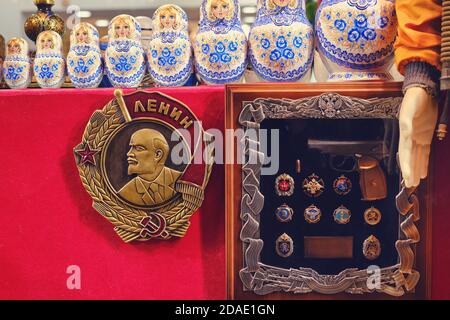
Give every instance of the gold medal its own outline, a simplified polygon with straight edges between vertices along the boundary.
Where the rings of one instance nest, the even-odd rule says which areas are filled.
[[[366,223],[373,226],[378,224],[381,220],[382,216],[381,211],[376,208],[372,206],[372,207],[365,210],[364,214],[364,218]]]
[[[87,126],[81,142],[73,151],[82,183],[94,202],[93,207],[112,224],[119,237],[126,242],[159,239],[182,238],[186,233],[190,224],[189,219],[201,206],[204,199],[204,192],[209,180],[212,167],[211,157],[212,152],[208,152],[208,163],[202,172],[201,184],[197,184],[187,172],[192,162],[188,161],[175,165],[170,158],[173,146],[170,142],[173,136],[179,137],[186,154],[193,158],[196,151],[211,150],[211,144],[202,141],[205,134],[198,119],[187,106],[169,96],[156,92],[135,92],[124,96],[121,90],[115,90],[116,99],[107,104],[102,110],[94,113]],[[171,108],[184,115],[177,120],[161,112],[159,119],[154,118],[154,113],[143,107],[152,100],[157,106]],[[181,135],[182,130],[201,133],[195,141],[188,141]]]

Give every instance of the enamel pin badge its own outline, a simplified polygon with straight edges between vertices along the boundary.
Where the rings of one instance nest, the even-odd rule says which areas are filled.
[[[321,211],[318,207],[314,205],[310,205],[309,207],[304,210],[304,216],[306,221],[311,224],[314,224],[320,221],[322,215]]]
[[[82,141],[74,150],[75,158],[82,183],[93,200],[93,206],[97,211],[114,225],[114,230],[126,243],[134,240],[167,239],[184,236],[189,228],[190,218],[202,204],[204,197],[204,190],[209,180],[212,168],[213,146],[209,135],[204,132],[198,119],[185,104],[161,93],[139,91],[124,96],[120,90],[115,90],[116,97],[103,108],[93,114],[84,132]],[[190,166],[191,161],[197,152],[204,152],[206,161],[203,165]]]
[[[333,213],[334,221],[339,224],[346,224],[350,222],[351,216],[351,211],[347,208],[344,206],[342,205],[335,209]]]
[[[369,260],[374,260],[378,258],[380,256],[381,252],[381,245],[379,240],[373,235],[371,235],[364,241],[363,246],[363,255]]]
[[[304,179],[303,184],[303,189],[304,193],[310,197],[318,197],[324,192],[325,188],[325,184],[322,178],[315,174],[313,174]]]
[[[278,237],[276,241],[276,251],[279,256],[286,258],[292,255],[294,250],[294,246],[293,239],[287,234],[285,233]]]
[[[333,183],[333,188],[335,192],[339,195],[346,195],[350,192],[352,188],[352,184],[350,179],[343,175],[342,175],[335,179]]]
[[[277,208],[277,209],[275,213],[278,221],[284,223],[289,222],[292,220],[294,212],[292,208],[285,204],[284,204]]]
[[[293,195],[294,191],[295,183],[293,178],[289,175],[284,173],[278,176],[275,181],[275,191],[277,195],[281,197],[283,196],[288,197]]]

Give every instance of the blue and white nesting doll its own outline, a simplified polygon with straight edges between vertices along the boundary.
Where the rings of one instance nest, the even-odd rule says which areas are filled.
[[[134,88],[139,86],[144,78],[146,69],[144,57],[144,52],[141,41],[141,27],[134,17],[127,15],[119,15],[110,22],[109,29],[109,43],[105,53],[105,65],[108,78],[114,87]]]
[[[65,78],[65,61],[63,57],[63,49],[61,36],[57,33],[53,31],[45,31],[40,33],[36,42],[37,47],[36,56],[34,62],[34,74],[38,85],[42,88],[60,88],[64,82]]]
[[[71,44],[67,59],[67,66],[68,74],[73,84],[77,88],[94,88],[98,87],[102,79],[103,73],[103,67],[101,54],[99,46],[99,34],[96,28],[92,25],[88,23],[80,23],[73,28],[70,39]]]
[[[150,73],[155,83],[160,86],[182,86],[186,84],[190,78],[193,72],[193,57],[190,39],[188,33],[188,21],[186,13],[178,6],[169,4],[160,7],[156,10],[153,16],[153,25],[154,31],[150,46],[148,53],[148,60]]]
[[[141,27],[141,42],[145,52],[148,52],[153,33],[153,25],[152,18],[144,16],[140,16],[136,17],[136,19]]]
[[[209,84],[223,84],[237,82],[241,81],[247,66],[247,40],[242,28],[240,20],[240,9],[238,0],[203,0],[200,10],[201,17],[199,30],[196,36],[194,45],[196,69],[201,80]]]
[[[301,81],[309,81],[311,73],[311,67],[313,59],[313,52],[314,42],[313,29],[305,14],[305,0],[258,0],[258,10],[256,20],[251,28],[249,38],[249,56],[253,69],[261,80],[276,82]]]
[[[329,73],[328,81],[357,80],[391,80],[392,76],[388,72],[393,63],[394,44],[397,33],[397,21],[394,0],[323,0],[316,13],[316,31],[318,51]]]
[[[3,72],[5,81],[9,88],[14,89],[19,89],[28,87],[31,81],[31,62],[29,57],[28,46],[27,42],[21,38],[13,38],[8,41],[7,46],[7,52],[3,66]]]

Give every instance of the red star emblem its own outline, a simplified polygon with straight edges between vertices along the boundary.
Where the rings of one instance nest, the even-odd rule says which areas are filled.
[[[84,148],[85,149],[75,150],[75,152],[81,157],[80,162],[81,165],[85,165],[87,163],[91,164],[95,166],[96,164],[95,160],[95,156],[99,151],[94,149],[90,149],[89,145],[87,143]]]

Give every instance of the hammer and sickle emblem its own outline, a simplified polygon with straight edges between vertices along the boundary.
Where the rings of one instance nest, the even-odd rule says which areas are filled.
[[[149,213],[148,216],[143,218],[140,223],[143,228],[140,233],[141,237],[146,238],[156,238],[160,236],[164,238],[171,237],[165,229],[166,227],[166,222],[165,218],[161,215],[157,213]]]

